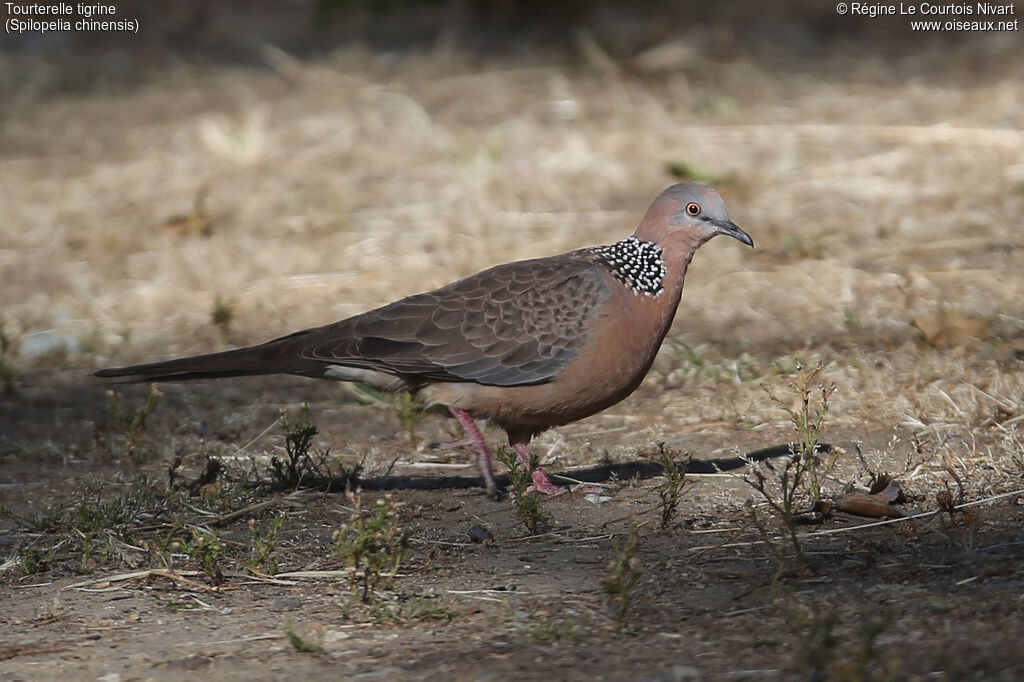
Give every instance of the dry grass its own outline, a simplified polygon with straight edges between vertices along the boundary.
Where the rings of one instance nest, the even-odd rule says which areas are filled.
[[[211,317],[220,299],[235,302],[231,341],[241,343],[338,318],[510,259],[538,256],[618,238],[631,230],[648,200],[668,182],[664,164],[680,160],[736,180],[722,187],[736,220],[758,240],[754,254],[718,241],[702,252],[693,266],[676,329],[682,338],[721,363],[743,352],[771,360],[797,349],[827,344],[857,358],[858,368],[839,368],[857,389],[844,406],[871,405],[875,420],[945,419],[984,408],[985,399],[967,390],[964,405],[952,405],[936,392],[958,376],[1019,404],[1022,380],[993,363],[1020,350],[1024,195],[1020,189],[1024,135],[1005,126],[1019,120],[1023,86],[1014,82],[911,87],[829,83],[773,73],[784,100],[764,92],[765,74],[751,63],[711,64],[699,79],[684,71],[656,80],[605,78],[576,67],[515,70],[502,63],[481,69],[456,61],[441,68],[414,58],[383,69],[357,50],[311,65],[275,53],[277,73],[219,72],[160,90],[67,99],[50,105],[41,120],[16,122],[10,135],[26,140],[27,153],[5,155],[0,164],[6,209],[1,221],[5,328],[19,333],[30,355],[54,339],[86,354],[70,361],[75,367],[223,347]],[[948,309],[989,321],[987,339],[952,354],[918,349],[912,320]],[[182,236],[164,224],[191,211],[200,192],[213,223],[211,237]],[[723,114],[710,105],[724,97],[733,102]]]

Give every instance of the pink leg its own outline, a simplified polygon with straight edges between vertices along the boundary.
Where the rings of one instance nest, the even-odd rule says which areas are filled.
[[[496,496],[498,492],[493,473],[492,464],[493,457],[484,437],[474,420],[466,411],[453,407],[449,407],[452,414],[457,420],[465,432],[466,440],[477,446],[478,454],[478,464],[489,496]]]
[[[546,474],[539,466],[531,470],[531,459],[528,447],[525,443],[512,443],[512,447],[516,452],[519,460],[527,469],[531,471],[531,476],[533,483],[527,490],[552,495],[557,495],[566,492],[566,488],[552,483]]]

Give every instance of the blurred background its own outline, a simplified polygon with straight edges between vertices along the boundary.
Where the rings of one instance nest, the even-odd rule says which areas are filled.
[[[942,395],[913,391],[945,377],[979,379],[993,393],[1019,401],[1024,340],[1022,224],[1024,209],[1024,43],[1019,32],[913,32],[906,18],[839,15],[831,2],[541,2],[530,0],[316,0],[153,3],[116,2],[117,18],[137,20],[140,31],[0,35],[0,313],[3,378],[8,392],[83,383],[96,367],[227,348],[347,316],[502,262],[613,241],[631,233],[652,197],[673,181],[694,179],[714,185],[724,195],[734,220],[754,237],[756,251],[718,239],[696,257],[674,329],[651,380],[664,386],[702,380],[705,365],[742,383],[801,353],[830,361],[855,389],[839,411],[852,420],[894,421],[952,409]],[[955,397],[956,409],[988,409],[972,390]]]

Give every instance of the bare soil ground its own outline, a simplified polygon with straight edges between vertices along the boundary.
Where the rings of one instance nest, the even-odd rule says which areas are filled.
[[[1017,34],[873,55],[840,43],[810,59],[769,51],[745,54],[696,29],[644,60],[611,59],[582,35],[577,56],[480,57],[443,42],[433,52],[404,55],[351,47],[310,62],[269,48],[266,69],[180,67],[135,87],[41,96],[29,76],[6,106],[0,137],[0,298],[3,339],[0,408],[0,677],[11,680],[278,679],[1020,679],[1024,674],[1024,254],[1024,52]],[[543,466],[556,474],[648,462],[663,447],[677,459],[721,460],[794,441],[798,434],[765,385],[789,407],[799,402],[788,386],[800,362],[837,385],[821,437],[840,456],[821,486],[826,500],[869,488],[873,474],[888,473],[902,486],[899,513],[924,517],[881,524],[846,513],[802,515],[796,530],[804,560],[788,545],[786,524],[745,480],[751,469],[689,474],[676,518],[662,529],[658,504],[667,479],[652,472],[574,484],[570,493],[541,502],[550,519],[538,533],[527,533],[511,499],[491,500],[461,479],[476,476],[467,453],[428,446],[456,435],[450,423],[344,387],[284,377],[159,386],[164,398],[142,425],[130,423],[146,401],[148,386],[119,387],[119,407],[87,373],[98,367],[230,347],[339,318],[507,260],[543,255],[624,237],[674,173],[716,184],[758,249],[713,241],[696,256],[675,326],[646,383],[622,405],[536,440]],[[314,445],[334,471],[362,464],[364,479],[399,481],[400,490],[362,492],[364,511],[386,495],[399,504],[390,520],[412,543],[393,582],[377,585],[367,603],[354,596],[335,537],[353,530],[352,499],[335,490],[267,491],[269,457],[284,455],[279,413],[305,402],[318,429]],[[640,574],[621,630],[606,585],[613,563],[636,528]],[[196,480],[211,456],[225,465],[219,479],[193,494],[171,485],[168,469],[177,456],[176,482]],[[803,485],[798,506],[810,506],[812,486]],[[774,501],[782,490],[764,464]]]

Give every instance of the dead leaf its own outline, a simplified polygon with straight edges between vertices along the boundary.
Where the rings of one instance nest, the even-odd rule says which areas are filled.
[[[858,492],[844,494],[835,504],[835,508],[846,513],[873,518],[898,518],[904,516],[899,510],[891,506],[880,494],[874,495]]]
[[[800,513],[818,513],[825,517],[832,517],[833,503],[826,500],[817,500],[812,504],[810,508]]]
[[[870,489],[869,494],[877,497],[888,504],[898,504],[906,501],[906,496],[901,484],[887,475],[883,474],[878,477]]]
[[[204,498],[211,498],[220,493],[221,487],[220,483],[216,482],[199,487],[199,495]]]
[[[991,320],[984,318],[970,318],[963,316],[958,310],[941,310],[938,314],[920,316],[913,319],[912,323],[923,335],[923,339],[928,346],[941,347],[949,347],[960,346],[976,339],[984,339],[988,337],[988,330]]]
[[[892,481],[892,477],[884,472],[876,475],[872,474],[872,481],[869,490],[869,494],[873,495],[881,492],[887,488]]]

